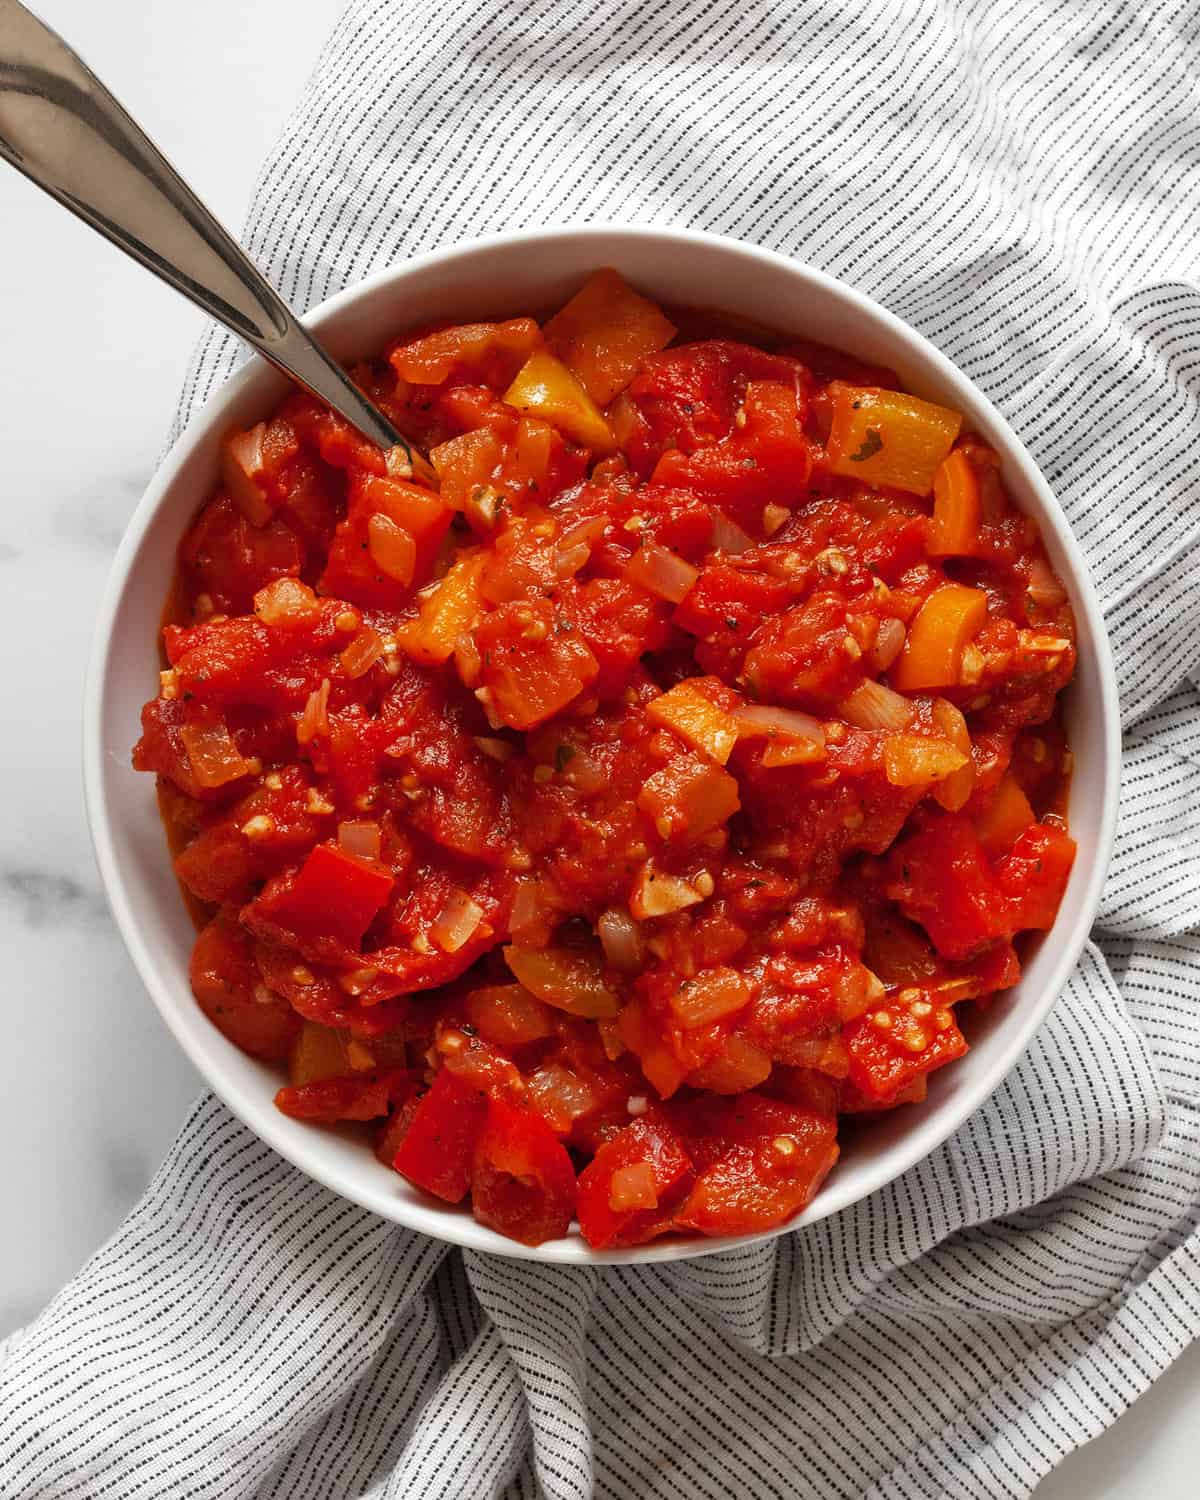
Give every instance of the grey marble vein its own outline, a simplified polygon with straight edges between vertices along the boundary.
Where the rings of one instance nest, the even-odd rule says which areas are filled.
[[[41,927],[52,923],[57,926],[65,922],[90,927],[109,924],[107,904],[98,888],[85,885],[71,876],[39,868],[14,868],[0,870],[0,906],[15,909],[24,925]]]

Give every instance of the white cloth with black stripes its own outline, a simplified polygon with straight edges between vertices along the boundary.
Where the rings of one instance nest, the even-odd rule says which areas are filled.
[[[258,183],[248,243],[294,304],[307,305],[410,253],[499,228],[597,218],[703,227],[774,247],[849,279],[929,335],[996,400],[1022,434],[1061,497],[1093,567],[1117,656],[1126,731],[1121,834],[1094,941],[1031,1049],[998,1093],[934,1155],[866,1203],[766,1246],[650,1269],[559,1269],[450,1251],[343,1203],[275,1157],[211,1098],[199,1103],[146,1197],[119,1232],[8,1351],[0,1372],[0,1493],[17,1497],[622,1497],[1008,1497],[1025,1495],[1063,1455],[1111,1423],[1200,1330],[1200,698],[1198,409],[1200,389],[1200,11],[1183,0],[794,0],[562,0],[536,7],[523,0],[353,0]],[[184,422],[243,355],[216,329],[197,352],[180,410]]]

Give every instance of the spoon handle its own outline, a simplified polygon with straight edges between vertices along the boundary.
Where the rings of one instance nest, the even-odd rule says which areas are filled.
[[[413,457],[408,444],[299,322],[233,238],[223,228],[124,109],[68,45],[17,0],[0,0],[0,155],[91,226],[204,309],[384,449],[399,445]]]

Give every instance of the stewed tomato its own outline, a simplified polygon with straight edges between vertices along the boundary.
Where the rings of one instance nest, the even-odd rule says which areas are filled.
[[[771,1229],[801,1212],[838,1156],[838,1119],[920,1101],[930,1074],[968,1049],[970,1006],[1019,978],[1021,934],[1052,926],[1075,853],[1062,813],[1070,758],[1056,703],[1075,666],[1075,622],[1034,527],[1006,498],[996,457],[950,409],[903,392],[893,373],[806,342],[739,338],[689,312],[687,341],[664,310],[606,269],[551,319],[436,327],[402,338],[352,374],[430,461],[415,474],[404,451],[381,452],[305,394],[224,443],[220,483],[182,538],[159,694],[146,705],[134,765],[155,774],[182,884],[204,920],[191,965],[197,1002],[233,1044],[288,1071],[276,1103],[293,1118],[370,1132],[378,1158],[416,1186],[528,1245],[567,1233],[573,1218],[596,1248],[632,1246],[672,1232],[726,1235]]]

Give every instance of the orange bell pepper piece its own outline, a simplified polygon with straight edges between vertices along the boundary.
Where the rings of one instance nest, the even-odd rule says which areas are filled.
[[[593,274],[578,293],[545,326],[543,332],[548,349],[568,366],[597,405],[604,407],[633,379],[644,357],[667,346],[677,331],[656,305],[637,293],[612,269],[603,269]]]
[[[457,638],[470,627],[480,609],[480,578],[487,555],[480,552],[462,556],[448,571],[421,605],[418,617],[398,628],[395,633],[396,642],[403,651],[418,662],[433,665],[446,661],[452,655]]]
[[[996,788],[988,804],[975,820],[977,833],[986,852],[993,859],[1007,853],[1022,833],[1036,821],[1036,815],[1021,785],[1011,771],[1006,773]]]
[[[970,556],[977,543],[981,512],[980,487],[973,467],[963,449],[955,449],[939,466],[933,479],[934,509],[927,550],[930,556]]]
[[[964,648],[982,627],[987,611],[987,596],[985,591],[949,582],[934,591],[921,606],[909,627],[904,649],[892,670],[891,685],[901,692],[913,692],[947,688],[958,684]]]

